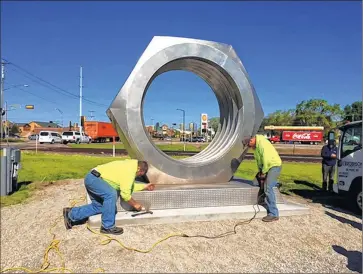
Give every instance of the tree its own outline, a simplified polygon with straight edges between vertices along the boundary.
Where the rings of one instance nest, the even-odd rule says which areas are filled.
[[[289,126],[293,124],[295,118],[294,116],[295,112],[294,108],[289,110],[278,110],[270,114],[266,117],[263,120],[260,126],[259,132],[260,131],[264,131],[264,127],[267,126],[271,125],[276,126]]]
[[[281,110],[278,110],[273,113],[269,114],[267,118],[270,125],[281,126],[288,126],[293,124],[294,118],[294,113],[295,111],[290,109],[290,110],[285,111]]]
[[[362,120],[362,101],[357,101],[355,102],[354,102],[350,105],[346,105],[343,110],[344,114],[343,113],[344,120],[352,122]]]
[[[13,124],[10,130],[10,133],[14,134],[18,134],[19,133],[19,129],[17,125],[15,124]]]
[[[212,117],[214,118],[210,118],[209,121],[209,126],[213,128],[214,132],[217,132],[220,122],[220,118],[218,117]]]
[[[339,104],[330,105],[326,100],[320,99],[309,99],[311,100],[301,102],[296,106],[295,115],[294,125],[299,126],[323,126],[325,129],[325,131],[329,131],[330,129],[335,127],[337,122],[341,120],[343,113]]]

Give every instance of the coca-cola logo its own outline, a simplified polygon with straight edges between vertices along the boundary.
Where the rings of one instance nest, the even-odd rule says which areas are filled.
[[[294,139],[306,139],[310,140],[311,138],[310,133],[304,133],[300,134],[298,133],[294,133],[292,137]]]

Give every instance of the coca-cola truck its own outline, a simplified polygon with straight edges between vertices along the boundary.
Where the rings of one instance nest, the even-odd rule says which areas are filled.
[[[282,138],[281,138],[283,142],[288,142],[304,144],[319,144],[323,142],[323,132],[321,131],[283,131],[282,134]]]

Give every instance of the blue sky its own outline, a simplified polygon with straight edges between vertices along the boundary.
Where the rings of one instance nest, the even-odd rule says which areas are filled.
[[[362,14],[361,2],[301,2],[251,2],[109,2],[103,1],[85,2],[1,1],[1,56],[37,76],[66,91],[77,95],[79,91],[79,65],[83,66],[84,96],[98,104],[83,103],[83,115],[90,116],[92,109],[96,120],[108,120],[105,112],[153,36],[161,35],[186,37],[209,40],[231,44],[245,65],[261,101],[265,114],[281,109],[293,108],[298,102],[312,98],[323,98],[332,103],[338,103],[343,106],[357,100],[361,100],[362,94]],[[219,115],[218,105],[213,93],[203,81],[191,73],[179,71],[162,74],[152,84],[146,96],[144,114],[145,123],[150,124],[152,119],[156,122],[171,124],[182,122],[181,113],[176,108],[186,109],[186,122],[200,122],[200,113],[205,112],[211,117]],[[11,65],[6,65],[5,89],[11,85],[28,84],[23,90],[12,88],[5,91],[5,100],[10,104],[35,104],[35,110],[17,109],[9,112],[9,119],[17,122],[61,120],[57,107],[64,113],[64,123],[79,120],[79,100],[58,93],[51,88],[47,88],[24,76],[24,72]]]

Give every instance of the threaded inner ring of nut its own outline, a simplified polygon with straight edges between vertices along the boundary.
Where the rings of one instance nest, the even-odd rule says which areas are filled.
[[[220,115],[220,124],[213,140],[203,151],[189,158],[177,160],[185,163],[198,165],[218,159],[228,152],[232,145],[234,136],[237,132],[238,118],[238,112],[243,106],[240,91],[230,75],[220,66],[208,60],[199,58],[188,57],[171,61],[160,68],[151,78],[144,93],[142,100],[143,101],[148,88],[154,79],[161,74],[173,70],[180,70],[192,72],[202,78],[211,88],[216,96],[218,102]]]

